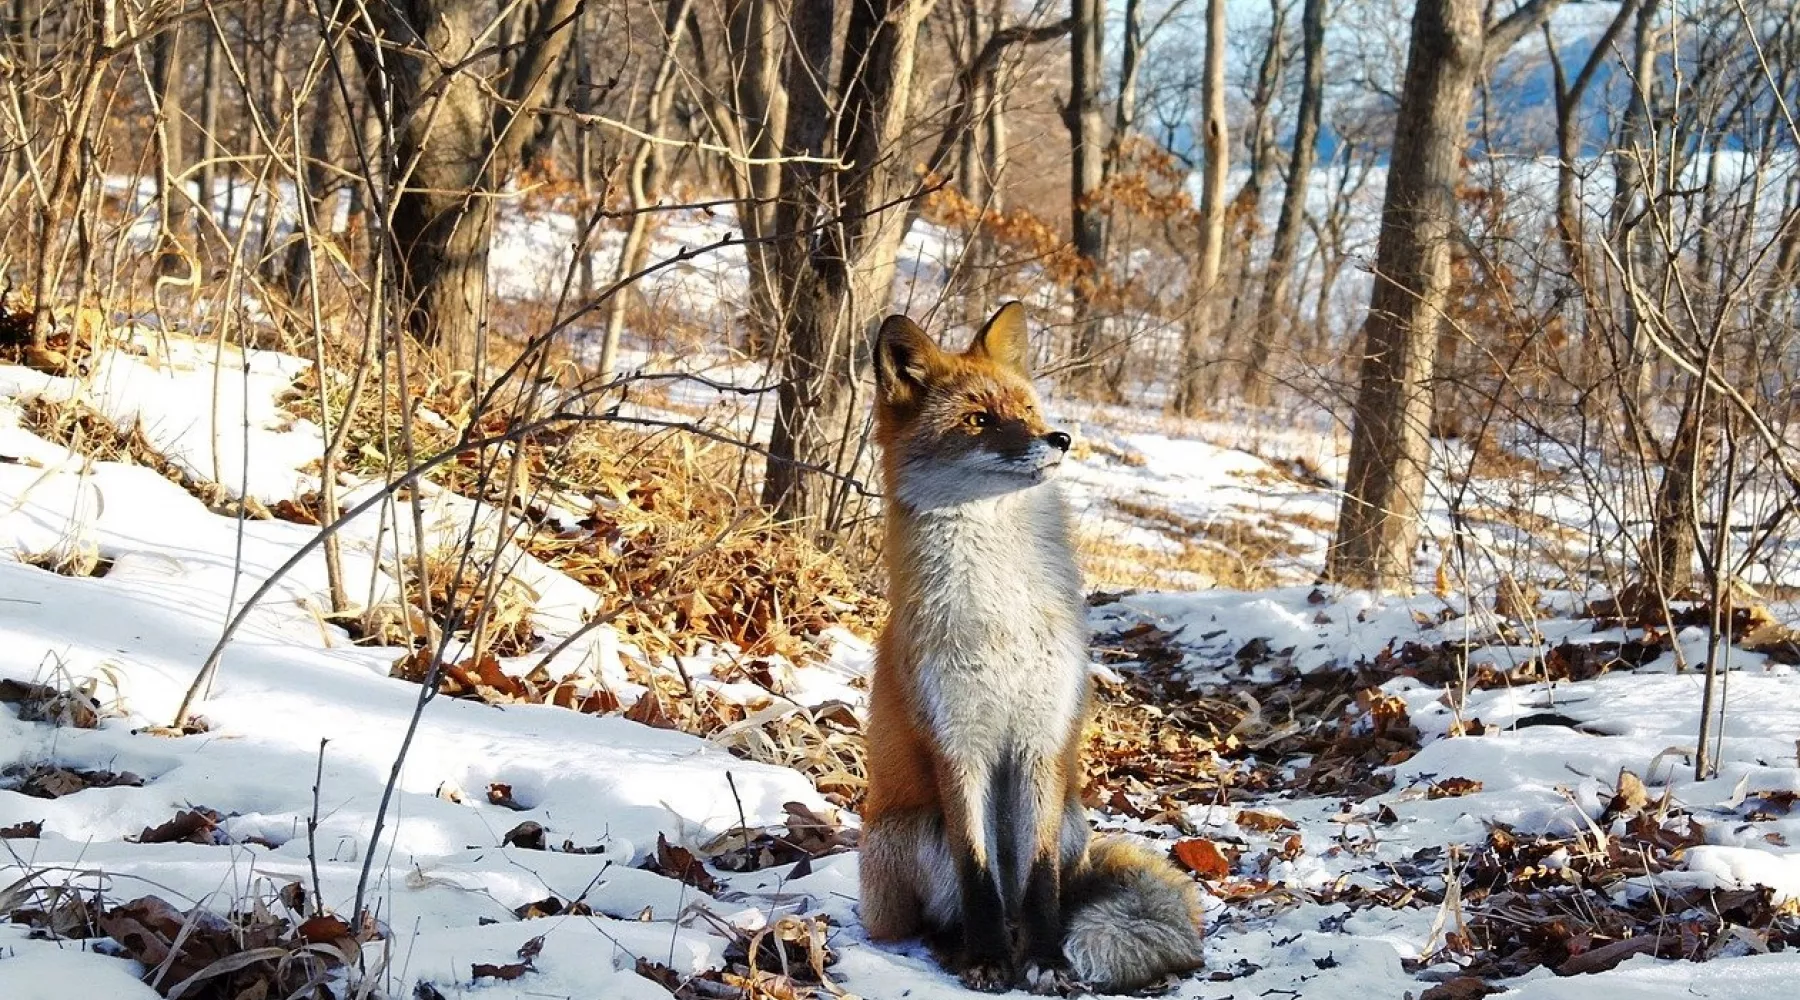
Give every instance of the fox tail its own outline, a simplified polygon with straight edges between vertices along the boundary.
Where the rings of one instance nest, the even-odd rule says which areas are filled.
[[[1091,843],[1085,863],[1066,883],[1064,906],[1066,925],[1063,952],[1076,976],[1091,986],[1110,993],[1140,989],[1169,974],[1187,972],[1202,967],[1202,920],[1198,892],[1192,880],[1161,855],[1124,837],[1106,837]]]

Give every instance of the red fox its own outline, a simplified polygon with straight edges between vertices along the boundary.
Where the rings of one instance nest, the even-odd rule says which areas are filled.
[[[1111,991],[1137,989],[1167,974],[1201,967],[1202,945],[1198,895],[1191,880],[1154,852],[1119,838],[1093,840],[1080,800],[1080,752],[1090,693],[1085,614],[1065,503],[1052,479],[1072,443],[1070,435],[1045,425],[1029,377],[1029,350],[1023,306],[1003,305],[961,355],[945,352],[904,315],[885,320],[875,345],[876,429],[886,484],[886,556],[892,612],[878,647],[867,726],[868,778],[860,874],[861,917],[872,939],[893,940],[928,932],[948,943],[964,984],[980,990],[1051,986],[1068,973],[1088,986]]]

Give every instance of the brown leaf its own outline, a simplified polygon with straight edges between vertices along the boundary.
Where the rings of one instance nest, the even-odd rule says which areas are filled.
[[[682,986],[681,977],[672,968],[645,958],[639,957],[634,968],[637,974],[673,992]]]
[[[310,943],[329,943],[351,936],[351,928],[345,921],[335,915],[321,914],[312,917],[301,923],[295,932],[300,938]]]
[[[278,897],[282,903],[291,912],[297,914],[306,911],[307,891],[303,883],[299,881],[287,882],[279,891]]]
[[[489,785],[486,793],[489,803],[516,811],[526,811],[528,807],[520,804],[514,799],[511,784],[496,782]]]
[[[485,963],[473,963],[471,969],[471,979],[489,978],[506,981],[518,980],[532,969],[528,962],[520,962],[501,965]]]
[[[652,869],[682,882],[710,895],[715,894],[719,888],[717,881],[688,848],[669,844],[664,836],[659,833],[656,853],[651,862]]]
[[[181,811],[170,820],[154,828],[145,828],[138,836],[135,842],[145,844],[157,844],[183,842],[210,845],[216,845],[228,842],[221,831],[217,829],[222,818],[219,812],[203,807]]]
[[[1496,986],[1473,976],[1461,976],[1433,985],[1420,996],[1420,1000],[1476,1000],[1501,991],[1501,987]]]
[[[521,823],[508,832],[503,839],[503,846],[513,846],[528,850],[542,851],[547,850],[546,833],[541,825],[531,820]]]
[[[1176,842],[1172,847],[1176,860],[1188,870],[1206,879],[1219,880],[1227,878],[1231,872],[1231,864],[1214,842],[1203,838],[1188,838]]]
[[[1269,833],[1298,829],[1297,824],[1291,820],[1276,814],[1242,809],[1235,818],[1236,823],[1241,829],[1262,833]]]
[[[679,728],[664,707],[660,694],[651,686],[624,714],[625,718],[653,728],[666,729],[674,729]]]
[[[1655,951],[1658,945],[1655,936],[1645,935],[1612,942],[1586,951],[1572,957],[1556,968],[1557,975],[1567,976],[1597,973],[1616,967],[1627,959],[1636,955]]]
[[[1481,781],[1464,777],[1450,777],[1431,784],[1427,791],[1427,798],[1431,800],[1466,796],[1481,791],[1484,785]]]
[[[39,764],[28,766],[16,765],[0,772],[0,776],[14,783],[13,790],[32,797],[54,799],[96,787],[140,787],[144,780],[130,772],[90,771],[64,767],[53,764]]]
[[[1620,770],[1616,792],[1606,808],[1606,816],[1631,815],[1641,812],[1649,805],[1649,794],[1642,780],[1630,770]]]
[[[77,691],[61,691],[48,685],[0,678],[0,702],[17,705],[20,721],[38,721],[78,728],[91,729],[97,727],[100,717],[100,704],[93,696]]]
[[[559,915],[565,912],[565,907],[562,901],[553,896],[514,908],[513,913],[521,919],[532,919]]]

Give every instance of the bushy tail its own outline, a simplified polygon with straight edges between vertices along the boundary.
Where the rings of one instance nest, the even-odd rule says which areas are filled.
[[[1091,842],[1086,864],[1067,881],[1064,903],[1066,926],[1063,953],[1076,975],[1098,990],[1116,992],[1139,989],[1168,974],[1191,971],[1202,966],[1202,920],[1195,883],[1162,856],[1123,837],[1108,837]]]

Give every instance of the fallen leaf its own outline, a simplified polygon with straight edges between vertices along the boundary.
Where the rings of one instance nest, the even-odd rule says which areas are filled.
[[[1173,852],[1178,862],[1190,871],[1204,878],[1218,880],[1226,879],[1231,874],[1231,864],[1214,842],[1203,838],[1188,838],[1176,842],[1173,846]]]
[[[513,795],[512,785],[506,783],[496,782],[489,785],[487,791],[488,801],[492,804],[516,811],[527,811],[528,807],[517,802]]]
[[[203,807],[181,811],[170,820],[153,828],[145,828],[134,841],[143,844],[161,844],[181,842],[216,845],[229,842],[218,828],[222,818],[219,812]]]
[[[512,846],[527,850],[542,851],[547,850],[546,833],[541,825],[532,821],[521,822],[503,837],[502,846]]]
[[[506,981],[517,980],[531,970],[531,964],[524,962],[500,965],[485,963],[473,963],[471,969],[471,979],[489,978]]]
[[[345,921],[335,915],[321,914],[312,917],[301,923],[295,932],[300,938],[310,943],[329,943],[351,936],[351,928]]]
[[[1254,832],[1268,833],[1298,829],[1297,825],[1294,821],[1273,813],[1248,810],[1241,810],[1235,818],[1236,824],[1242,829]]]
[[[1464,777],[1450,777],[1431,784],[1427,791],[1427,798],[1431,800],[1466,796],[1481,791],[1484,785],[1481,781]]]

